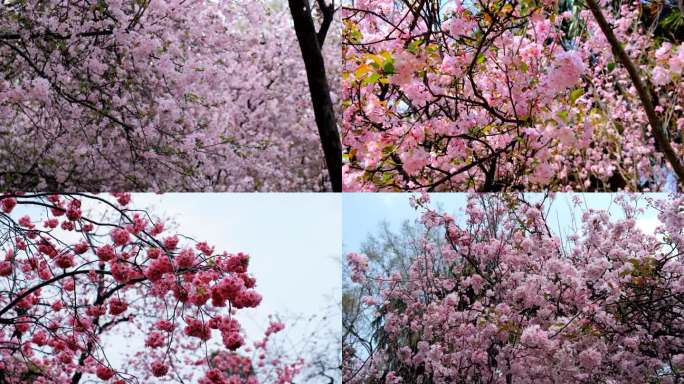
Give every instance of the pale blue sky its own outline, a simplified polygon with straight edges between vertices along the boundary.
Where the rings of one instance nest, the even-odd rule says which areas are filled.
[[[377,232],[381,221],[387,221],[393,229],[398,230],[401,223],[405,220],[415,220],[420,216],[409,204],[409,194],[387,193],[346,193],[342,195],[343,207],[343,253],[358,251],[369,234]],[[554,230],[561,228],[565,234],[569,229],[572,219],[569,206],[570,197],[574,194],[556,194],[556,199],[552,206],[550,221]],[[449,213],[456,214],[463,208],[467,199],[467,193],[431,193],[431,199],[433,206],[441,206]],[[602,193],[579,194],[588,207],[599,209],[610,209],[612,199],[616,194]],[[654,211],[647,211],[640,221],[640,226],[651,231],[657,222]],[[653,197],[665,197],[667,194],[648,194]],[[542,194],[527,194],[539,198]],[[616,210],[612,209],[613,214],[616,214]]]

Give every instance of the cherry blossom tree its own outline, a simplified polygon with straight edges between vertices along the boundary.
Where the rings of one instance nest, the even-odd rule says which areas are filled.
[[[288,9],[276,1],[196,0],[187,1],[135,0],[72,2],[56,1],[4,1],[0,8],[0,187],[4,190],[79,190],[302,191],[331,190],[307,92],[307,79]]]
[[[428,194],[411,199],[422,216],[404,235],[383,237],[364,253],[348,253],[348,269],[345,276],[343,357],[345,382],[355,383],[681,383],[684,377],[684,263],[682,249],[684,242],[684,196],[676,195],[664,198],[617,195],[610,211],[584,207],[579,196],[573,197],[570,208],[579,224],[557,232],[550,220],[554,195],[534,196],[511,194],[472,194],[460,214],[452,216],[430,207]],[[657,213],[658,224],[652,234],[643,231],[638,223],[646,208]]]
[[[679,188],[684,177],[682,135],[684,123],[682,74],[684,70],[683,25],[680,7],[666,1],[654,15],[648,2],[544,1],[497,1],[360,0],[348,2],[343,11],[343,97],[345,109],[342,133],[345,159],[344,190],[425,190],[430,191],[569,190],[661,190]]]
[[[5,194],[0,197],[0,247],[4,251],[0,267],[0,384],[110,382],[118,384],[148,382],[194,382],[206,384],[255,383],[262,382],[287,383],[292,381],[304,363],[301,359],[271,353],[269,343],[285,325],[273,318],[262,339],[250,345],[235,314],[244,308],[256,308],[263,298],[255,289],[256,279],[248,273],[249,259],[248,254],[223,252],[206,243],[172,232],[169,223],[146,211],[131,207],[131,196],[125,193],[115,194],[115,199],[97,195],[78,194],[58,195],[36,193],[32,194]],[[124,339],[140,341],[140,348],[114,358],[105,344],[117,339],[119,353]],[[125,369],[112,363],[112,358],[121,359],[129,358]]]

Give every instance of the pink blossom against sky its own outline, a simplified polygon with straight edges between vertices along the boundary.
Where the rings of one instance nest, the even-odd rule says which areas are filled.
[[[310,334],[315,331],[323,337],[331,337],[335,344],[340,336],[341,313],[338,304],[341,288],[340,252],[341,248],[341,196],[337,194],[172,193],[167,194],[140,193],[131,195],[136,209],[145,209],[152,214],[171,219],[174,225],[171,231],[205,241],[216,248],[232,252],[242,251],[250,255],[249,273],[257,279],[257,288],[263,299],[258,309],[242,309],[236,316],[244,329],[248,344],[261,339],[269,324],[269,315],[281,316],[287,328],[273,339],[278,345],[305,358],[312,347]],[[104,338],[106,355],[114,368],[123,368],[128,353],[144,349],[145,338],[142,332],[139,337],[125,339],[115,333]],[[11,215],[17,218],[27,214],[38,216],[41,208],[18,205]],[[56,229],[62,239],[68,240],[76,234]],[[92,210],[94,205],[86,199],[83,204],[83,212]],[[318,320],[309,323],[304,320],[318,315]],[[326,340],[322,340],[315,345],[320,349]],[[90,217],[100,217],[94,210]],[[111,195],[100,196],[113,201]]]
[[[358,251],[368,235],[377,232],[380,224],[384,221],[388,222],[394,230],[398,230],[401,223],[406,220],[416,220],[421,215],[408,204],[409,193],[346,193],[342,196],[343,214],[343,254]],[[552,223],[559,223],[551,230],[558,230],[558,224],[565,234],[571,227],[570,198],[574,195],[580,196],[588,207],[598,209],[608,209],[612,206],[611,201],[617,195],[613,193],[578,193],[576,194],[556,194],[556,199],[552,206]],[[446,212],[455,214],[464,208],[467,200],[468,193],[431,193],[431,199],[435,206],[442,206]],[[642,229],[652,232],[653,228],[659,223],[653,210],[647,210],[645,215],[640,218],[638,224]],[[653,193],[644,195],[653,198],[662,198],[668,195],[664,193]],[[542,193],[527,194],[541,199]]]
[[[339,262],[341,243],[341,200],[339,195],[331,194],[173,194],[160,195],[150,194],[135,194],[134,199],[141,206],[148,206],[154,211],[160,211],[164,208],[173,207],[164,213],[177,218],[178,232],[198,236],[221,249],[238,249],[250,254],[250,272],[258,278],[257,287],[264,298],[258,310],[245,310],[237,315],[249,338],[258,339],[267,327],[269,314],[282,314],[285,318],[306,317],[320,314],[330,307],[332,298],[337,298],[341,290],[341,271]],[[309,330],[306,323],[299,323],[289,328],[283,333],[287,339],[282,342],[296,351],[307,345]],[[335,305],[332,317],[327,323],[333,332],[338,331],[341,323],[341,311]]]

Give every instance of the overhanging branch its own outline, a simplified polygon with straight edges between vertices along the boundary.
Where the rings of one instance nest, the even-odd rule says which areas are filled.
[[[684,165],[672,146],[664,129],[662,121],[659,118],[655,109],[655,103],[658,101],[652,99],[653,90],[642,79],[637,68],[620,44],[603,14],[596,0],[586,0],[588,6],[607,40],[611,46],[615,54],[622,64],[627,70],[644,108],[647,116],[653,137],[677,176],[679,184],[684,183]]]

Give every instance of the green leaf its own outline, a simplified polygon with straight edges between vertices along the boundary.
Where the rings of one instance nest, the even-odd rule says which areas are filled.
[[[395,70],[394,61],[392,60],[387,60],[384,64],[383,69],[383,73],[389,75],[395,74],[396,73]]]
[[[422,41],[421,39],[417,39],[412,41],[408,44],[407,49],[408,51],[415,54],[418,53],[419,49],[419,47],[422,43]]]
[[[571,104],[574,104],[578,98],[579,98],[584,94],[584,90],[581,88],[575,88],[570,94],[570,100]]]
[[[378,75],[380,74],[374,73],[364,79],[362,83],[365,85],[374,84],[376,84],[380,78],[382,76]]]
[[[615,63],[611,62],[607,64],[607,70],[610,72],[614,70],[615,68]]]
[[[556,113],[557,116],[563,120],[566,120],[568,116],[568,111],[560,111]]]

